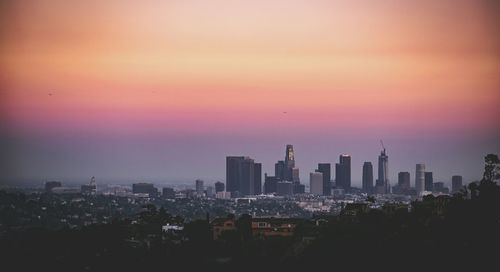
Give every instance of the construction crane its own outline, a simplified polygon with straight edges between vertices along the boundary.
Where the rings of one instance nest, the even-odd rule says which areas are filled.
[[[382,140],[380,140],[381,145],[383,149],[384,154],[386,149],[385,147]]]

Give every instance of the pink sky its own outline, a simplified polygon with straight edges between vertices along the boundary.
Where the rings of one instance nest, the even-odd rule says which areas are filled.
[[[0,126],[12,141],[27,137],[38,143],[58,135],[83,134],[98,142],[105,137],[133,137],[142,140],[153,135],[163,136],[166,142],[172,137],[206,135],[227,139],[234,137],[252,137],[264,143],[268,138],[283,138],[282,146],[292,139],[316,139],[325,146],[336,137],[372,138],[376,144],[378,137],[390,138],[396,135],[420,135],[438,140],[459,135],[481,140],[485,146],[498,150],[498,140],[490,143],[483,139],[499,138],[500,124],[499,35],[498,4],[494,1],[156,1],[5,1],[0,4]],[[28,153],[19,156],[18,170],[29,169]],[[192,155],[205,143],[193,139],[193,150],[182,150]],[[219,177],[223,170],[221,166],[209,176]],[[56,169],[56,160],[46,168]],[[37,170],[26,176],[37,176]],[[478,154],[488,151],[478,148]],[[310,166],[315,158],[308,158]]]

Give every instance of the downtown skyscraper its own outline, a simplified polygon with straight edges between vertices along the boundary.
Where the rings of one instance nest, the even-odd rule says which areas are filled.
[[[415,183],[415,188],[417,196],[421,196],[425,190],[425,185],[424,180],[425,182],[425,164],[421,163],[422,164],[416,164]]]
[[[285,164],[284,176],[284,180],[291,181],[293,181],[293,170],[295,167],[295,157],[294,152],[293,145],[289,144],[286,147],[286,151],[284,164]]]
[[[323,187],[322,192],[323,190],[323,195],[331,195],[331,164],[329,163],[319,163],[318,165],[318,169],[315,171],[322,173],[323,177],[322,185]]]
[[[425,172],[424,175],[424,190],[427,191],[432,192],[433,190],[433,182],[434,184],[433,176],[433,172]]]
[[[399,172],[398,175],[398,188],[401,194],[408,194],[411,188],[410,181],[410,173],[408,172]]]
[[[463,187],[462,176],[458,175],[454,175],[453,177],[452,175],[452,193],[456,193],[460,191]]]
[[[248,157],[238,156],[227,156],[226,159],[226,191],[231,192],[231,196],[246,195],[253,195],[261,193],[261,163],[255,163],[254,160]]]
[[[376,192],[379,194],[389,194],[390,192],[390,185],[388,177],[388,157],[386,153],[386,149],[384,147],[378,158],[378,178],[376,182]]]
[[[335,167],[336,175],[336,188],[340,188],[346,190],[350,190],[351,186],[351,157],[350,155],[342,154],[339,158],[339,163],[337,163]]]
[[[371,162],[364,162],[363,166],[362,175],[362,188],[363,192],[370,194],[372,193],[373,189],[373,167]]]

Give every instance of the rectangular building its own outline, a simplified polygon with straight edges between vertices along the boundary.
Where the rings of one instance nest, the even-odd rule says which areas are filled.
[[[318,169],[315,171],[322,173],[323,177],[323,195],[331,195],[331,164],[329,163],[319,163],[318,165]]]
[[[227,156],[226,159],[226,190],[234,197],[249,195],[253,195],[259,192],[258,188],[262,187],[261,186],[261,164],[256,164],[253,159],[248,157],[238,156]]]
[[[323,195],[323,174],[320,172],[313,172],[311,173],[310,174],[310,193],[316,195]]]
[[[462,176],[458,175],[454,175],[453,177],[452,175],[452,193],[458,193],[462,188],[463,190],[463,185]]]

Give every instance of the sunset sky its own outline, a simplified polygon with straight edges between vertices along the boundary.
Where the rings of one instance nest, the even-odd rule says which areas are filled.
[[[292,1],[221,1],[148,1],[8,1],[0,1],[0,182],[59,180],[66,182],[82,182],[95,175],[98,182],[133,181],[177,182],[201,178],[209,181],[225,179],[225,155],[247,155],[263,163],[263,171],[273,175],[275,162],[284,158],[286,144],[294,144],[303,183],[308,184],[308,175],[319,162],[336,163],[340,153],[352,154],[353,185],[360,185],[362,161],[372,161],[376,169],[381,138],[385,142],[389,158],[390,183],[396,184],[398,171],[410,171],[413,186],[415,163],[425,163],[437,181],[450,182],[452,175],[461,174],[466,181],[481,178],[483,157],[488,153],[500,153],[500,6],[497,1],[461,0],[431,1]]]

